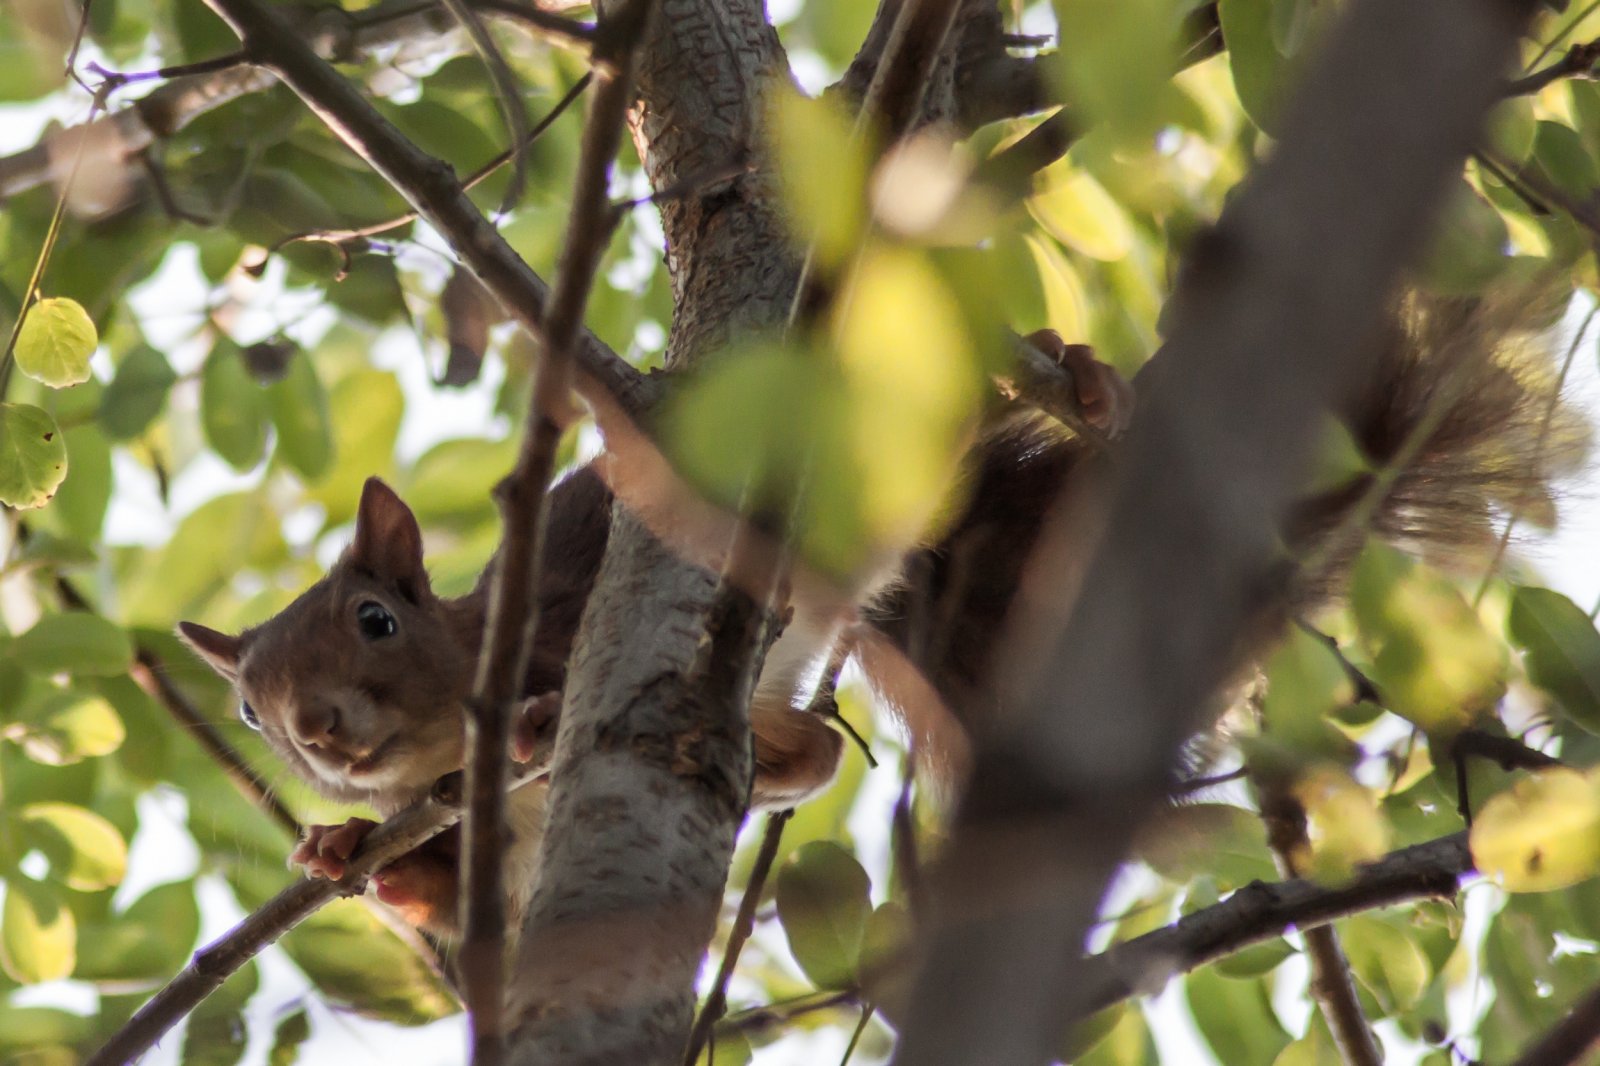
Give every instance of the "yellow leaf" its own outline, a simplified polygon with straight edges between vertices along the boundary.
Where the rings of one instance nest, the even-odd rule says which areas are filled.
[[[1066,257],[1053,242],[1030,234],[1025,240],[1036,266],[1045,301],[1048,326],[1065,338],[1088,337],[1087,301],[1077,274]]]
[[[921,254],[907,249],[875,248],[864,257],[834,325],[846,386],[850,432],[862,473],[862,510],[873,538],[881,545],[903,545],[916,537],[940,504],[953,477],[966,430],[982,393],[972,343],[957,302],[939,275]]]
[[[1091,258],[1106,261],[1118,260],[1127,255],[1133,246],[1133,230],[1122,208],[1093,176],[1066,163],[1057,163],[1044,173],[1041,188],[1028,199],[1029,210],[1045,229],[1058,239]]]
[[[1295,792],[1306,812],[1309,825],[1310,851],[1297,865],[1314,878],[1325,881],[1345,879],[1353,873],[1358,864],[1373,860],[1389,850],[1390,828],[1372,793],[1339,767],[1324,764],[1297,781]]]
[[[1482,873],[1512,892],[1536,892],[1564,888],[1591,877],[1600,867],[1600,793],[1595,776],[1566,768],[1552,768],[1519,780],[1511,789],[1492,797],[1475,818],[1469,839],[1474,862]]]

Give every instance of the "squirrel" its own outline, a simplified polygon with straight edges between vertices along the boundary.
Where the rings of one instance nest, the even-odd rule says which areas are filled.
[[[1034,416],[1005,419],[979,434],[967,462],[965,503],[934,541],[906,552],[901,565],[855,589],[853,605],[793,590],[791,616],[767,656],[750,709],[754,751],[753,809],[790,807],[828,787],[842,756],[842,739],[820,715],[794,706],[802,683],[824,656],[834,665],[854,653],[878,694],[901,715],[920,756],[958,777],[964,761],[964,737],[981,728],[987,706],[985,679],[1030,555],[1054,502],[1073,493],[1103,458],[1083,441]],[[182,639],[238,689],[241,715],[299,776],[333,800],[368,803],[385,818],[412,803],[463,762],[465,706],[481,638],[491,567],[464,598],[441,599],[430,588],[418,522],[403,501],[380,480],[369,479],[361,496],[353,541],[328,574],[277,615],[235,636],[183,621]],[[1280,586],[1263,594],[1263,631],[1330,596],[1368,531],[1447,558],[1492,543],[1491,512],[1546,499],[1547,484],[1581,437],[1564,415],[1550,433],[1552,382],[1497,354],[1528,331],[1515,317],[1481,302],[1409,300],[1398,307],[1371,385],[1339,414],[1374,471],[1404,460],[1387,480],[1370,473],[1304,498],[1283,532],[1288,559],[1304,558],[1313,547],[1322,565],[1312,574],[1288,565]],[[614,493],[599,461],[566,476],[549,492],[536,651],[522,686],[509,757],[524,760],[557,720],[566,662],[608,538]],[[413,924],[444,940],[455,936],[459,834],[452,829],[373,876],[376,895]],[[1109,440],[1126,428],[1137,391],[1112,367],[1046,329],[1026,339],[1070,373],[1080,412]],[[510,799],[506,876],[513,922],[520,920],[535,873],[547,788],[535,781]],[[373,821],[355,818],[341,826],[311,826],[289,858],[309,875],[336,878]],[[1353,508],[1371,505],[1367,526],[1334,544]]]
[[[238,690],[241,716],[294,772],[331,800],[366,803],[386,818],[424,797],[439,776],[463,767],[465,708],[482,639],[493,561],[467,595],[453,599],[434,595],[424,563],[421,530],[411,509],[380,479],[370,478],[361,493],[352,542],[325,576],[274,617],[232,636],[187,620],[177,627],[183,640]],[[843,738],[819,714],[794,707],[797,690],[851,623],[835,592],[807,596],[804,582],[795,582],[790,616],[767,655],[749,708],[754,751],[753,810],[790,808],[828,787],[842,758]],[[513,721],[511,758],[525,762],[556,721],[567,658],[607,544],[614,495],[597,463],[590,463],[554,484],[547,499],[536,644]],[[410,923],[443,940],[455,937],[460,833],[451,829],[374,875],[374,893]],[[1133,394],[1119,373],[1081,345],[1066,345],[1050,330],[1028,338],[1070,373],[1084,419],[1112,435],[1127,424]],[[536,863],[548,786],[538,780],[519,789],[509,798],[505,885],[513,886],[512,920],[519,918]],[[354,817],[340,826],[311,826],[289,857],[311,876],[338,878],[359,842],[376,822]]]

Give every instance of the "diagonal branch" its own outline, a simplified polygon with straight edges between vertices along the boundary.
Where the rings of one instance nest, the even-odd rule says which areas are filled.
[[[549,288],[509,245],[466,194],[451,167],[414,146],[360,92],[315,55],[277,9],[249,0],[209,0],[213,8],[231,25],[255,61],[277,75],[318,114],[341,139],[383,176],[448,243],[461,261],[514,318],[537,337],[542,333]],[[585,333],[576,351],[577,387],[605,426],[608,418],[625,423],[645,408],[649,389],[641,374],[591,334]]]
[[[1064,1002],[1073,1015],[1084,1007],[1078,953],[1127,843],[1168,790],[1174,759],[1259,615],[1279,522],[1295,496],[1312,450],[1317,414],[1360,381],[1390,293],[1478,133],[1531,4],[1481,0],[1443,7],[1364,0],[1350,6],[1291,101],[1276,150],[1233,197],[1215,232],[1200,242],[1171,308],[1171,341],[1144,375],[1140,416],[1122,449],[1091,552],[1077,529],[1048,533],[1044,548],[1076,563],[1082,590],[1070,605],[1062,602],[1075,573],[1064,566],[1036,579],[1038,602],[1011,624],[1011,670],[1000,669],[1006,726],[982,746],[937,882],[935,914],[898,1061],[936,1064],[985,1060],[1029,1063],[1050,1058]],[[1415,87],[1431,87],[1423,107]]]
[[[0,159],[0,202],[52,180],[57,174],[55,160],[64,156],[57,145],[71,145],[84,136],[107,157],[99,162],[109,166],[123,166],[160,139],[172,136],[203,115],[234,100],[270,88],[278,80],[270,71],[250,65],[243,53],[183,68],[189,72],[164,84],[126,108],[82,125],[57,130],[39,143]],[[320,7],[309,19],[302,35],[308,48],[326,60],[348,59],[402,43],[425,44],[456,32],[452,20],[432,0],[385,0],[371,8],[354,14],[333,6]],[[591,28],[568,18],[526,8],[512,0],[482,0],[484,12],[534,25],[542,31],[583,43]],[[124,82],[147,80],[137,76],[111,75]]]
[[[1600,1042],[1600,986],[1586,994],[1563,1019],[1523,1051],[1511,1066],[1568,1066],[1593,1061],[1589,1054]]]
[[[1303,878],[1272,884],[1253,882],[1219,903],[1188,914],[1175,923],[1123,943],[1085,961],[1081,970],[1085,991],[1083,1012],[1098,1010],[1132,996],[1158,993],[1170,979],[1296,928],[1304,931],[1364,912],[1421,899],[1454,897],[1462,878],[1475,872],[1465,831],[1395,851],[1364,867],[1344,885],[1330,886]]]
[[[429,796],[380,824],[366,836],[348,863],[345,877],[336,881],[305,877],[296,881],[216,941],[196,953],[190,965],[150,999],[88,1061],[88,1066],[121,1066],[138,1058],[236,971],[326,903],[338,897],[354,895],[364,891],[368,877],[456,823],[462,817],[460,775],[452,774],[440,779]],[[545,743],[511,784],[512,789],[533,781],[544,774],[551,752]]]

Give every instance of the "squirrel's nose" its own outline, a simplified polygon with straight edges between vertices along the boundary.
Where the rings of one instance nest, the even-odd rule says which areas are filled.
[[[323,748],[333,743],[340,725],[341,716],[339,707],[331,701],[317,700],[301,706],[294,720],[294,738],[303,745],[314,748]]]

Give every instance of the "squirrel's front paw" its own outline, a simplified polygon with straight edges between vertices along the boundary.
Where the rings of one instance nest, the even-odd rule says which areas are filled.
[[[1028,335],[1027,342],[1044,353],[1071,374],[1075,393],[1082,416],[1088,423],[1111,437],[1117,437],[1127,428],[1132,416],[1135,397],[1133,387],[1116,368],[1095,358],[1093,348],[1083,344],[1066,344],[1054,330],[1044,329]]]
[[[541,756],[547,759],[552,751],[562,703],[561,691],[552,691],[523,701],[514,711],[511,733],[511,756],[517,763],[526,764]]]
[[[352,818],[340,826],[314,825],[305,828],[304,837],[290,854],[288,861],[290,866],[304,865],[308,876],[336,880],[344,876],[348,860],[359,844],[378,823],[364,818]]]

